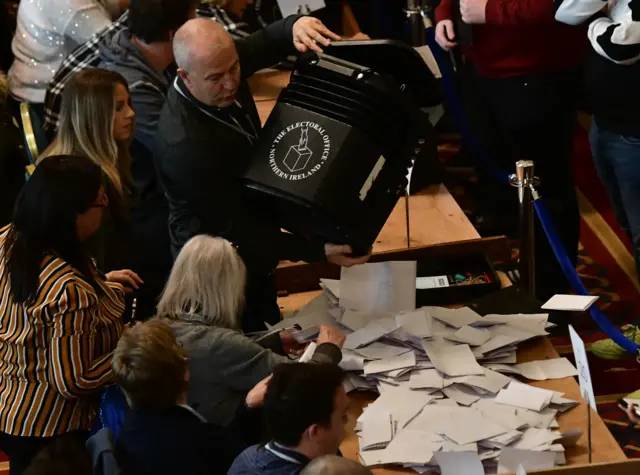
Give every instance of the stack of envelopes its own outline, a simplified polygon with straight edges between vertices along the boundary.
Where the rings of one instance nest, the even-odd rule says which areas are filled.
[[[359,278],[350,279],[350,270],[339,280],[322,279],[321,283],[324,293],[273,328],[283,328],[297,322],[303,329],[294,335],[301,342],[315,337],[321,324],[340,327],[346,335],[341,366],[347,372],[346,391],[365,390],[376,391],[381,395],[363,411],[356,425],[360,446],[360,459],[366,466],[401,465],[422,473],[445,466],[449,460],[445,453],[463,453],[469,466],[455,469],[473,471],[470,466],[481,467],[488,473],[511,471],[518,459],[527,460],[525,468],[550,468],[565,462],[564,446],[576,442],[576,437],[565,437],[558,431],[557,414],[575,407],[579,403],[564,398],[563,394],[523,384],[513,379],[513,375],[537,381],[575,376],[578,372],[566,358],[516,364],[516,350],[520,343],[547,334],[547,314],[487,315],[483,317],[467,307],[453,309],[437,307],[415,308],[415,291],[413,301],[405,288],[415,282],[415,263],[383,263],[387,268],[377,274],[372,266],[381,269],[379,264],[360,265]]]

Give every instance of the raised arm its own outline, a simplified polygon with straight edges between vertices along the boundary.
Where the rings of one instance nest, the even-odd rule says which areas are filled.
[[[607,6],[607,0],[554,0],[555,13],[555,17],[557,21],[571,25],[576,25],[584,23]]]
[[[99,317],[98,298],[76,284],[71,283],[67,285],[61,296],[56,313],[53,317],[49,347],[49,361],[48,372],[49,380],[64,398],[77,398],[93,392],[111,381],[111,359],[113,350],[122,331],[122,324],[118,319],[108,320]]]
[[[601,55],[618,64],[629,65],[636,63],[640,58],[640,23],[633,21],[628,21],[617,23],[608,18],[598,18],[591,22],[589,26],[588,36],[594,49]]]
[[[104,7],[97,0],[74,0],[70,2],[68,9],[74,13],[70,17],[61,16],[59,11],[54,12],[53,22],[66,22],[62,25],[58,25],[60,31],[64,31],[65,36],[72,38],[78,44],[82,44],[89,40],[93,35],[107,27],[112,23],[110,15]]]

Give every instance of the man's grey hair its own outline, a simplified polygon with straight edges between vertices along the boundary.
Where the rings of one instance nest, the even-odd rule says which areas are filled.
[[[315,459],[308,464],[301,472],[300,475],[373,475],[370,470],[359,463],[349,459],[334,455],[327,455]]]
[[[232,43],[232,39],[222,25],[210,19],[204,18],[196,18],[188,21],[176,31],[173,41],[173,49],[176,65],[187,72],[191,71],[200,59],[212,54],[213,50],[227,44]]]

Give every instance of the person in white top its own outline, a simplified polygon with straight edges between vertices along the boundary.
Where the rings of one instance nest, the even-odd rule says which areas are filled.
[[[97,32],[110,25],[128,5],[128,0],[23,0],[19,6],[16,32],[12,42],[12,49],[15,59],[8,73],[10,95],[15,101],[32,103],[37,113],[43,103],[48,84],[67,55],[79,45],[87,41]]]

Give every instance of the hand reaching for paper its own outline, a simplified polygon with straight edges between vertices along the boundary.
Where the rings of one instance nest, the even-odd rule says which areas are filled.
[[[323,343],[332,343],[341,348],[345,342],[345,338],[344,334],[337,329],[330,327],[326,325],[320,325],[320,330],[319,335],[317,341],[318,346]]]
[[[304,352],[305,346],[298,343],[293,336],[289,331],[281,331],[280,334],[281,343],[284,350],[285,354],[289,354],[299,356]]]
[[[270,375],[261,381],[255,386],[250,390],[245,399],[245,402],[248,408],[255,408],[260,407],[264,404],[264,399],[268,385],[272,375]]]
[[[342,38],[328,29],[321,21],[316,18],[308,16],[304,16],[296,21],[293,27],[293,37],[294,45],[299,52],[303,53],[309,50],[318,52],[322,52],[321,46],[329,46],[332,40],[339,40]]]

